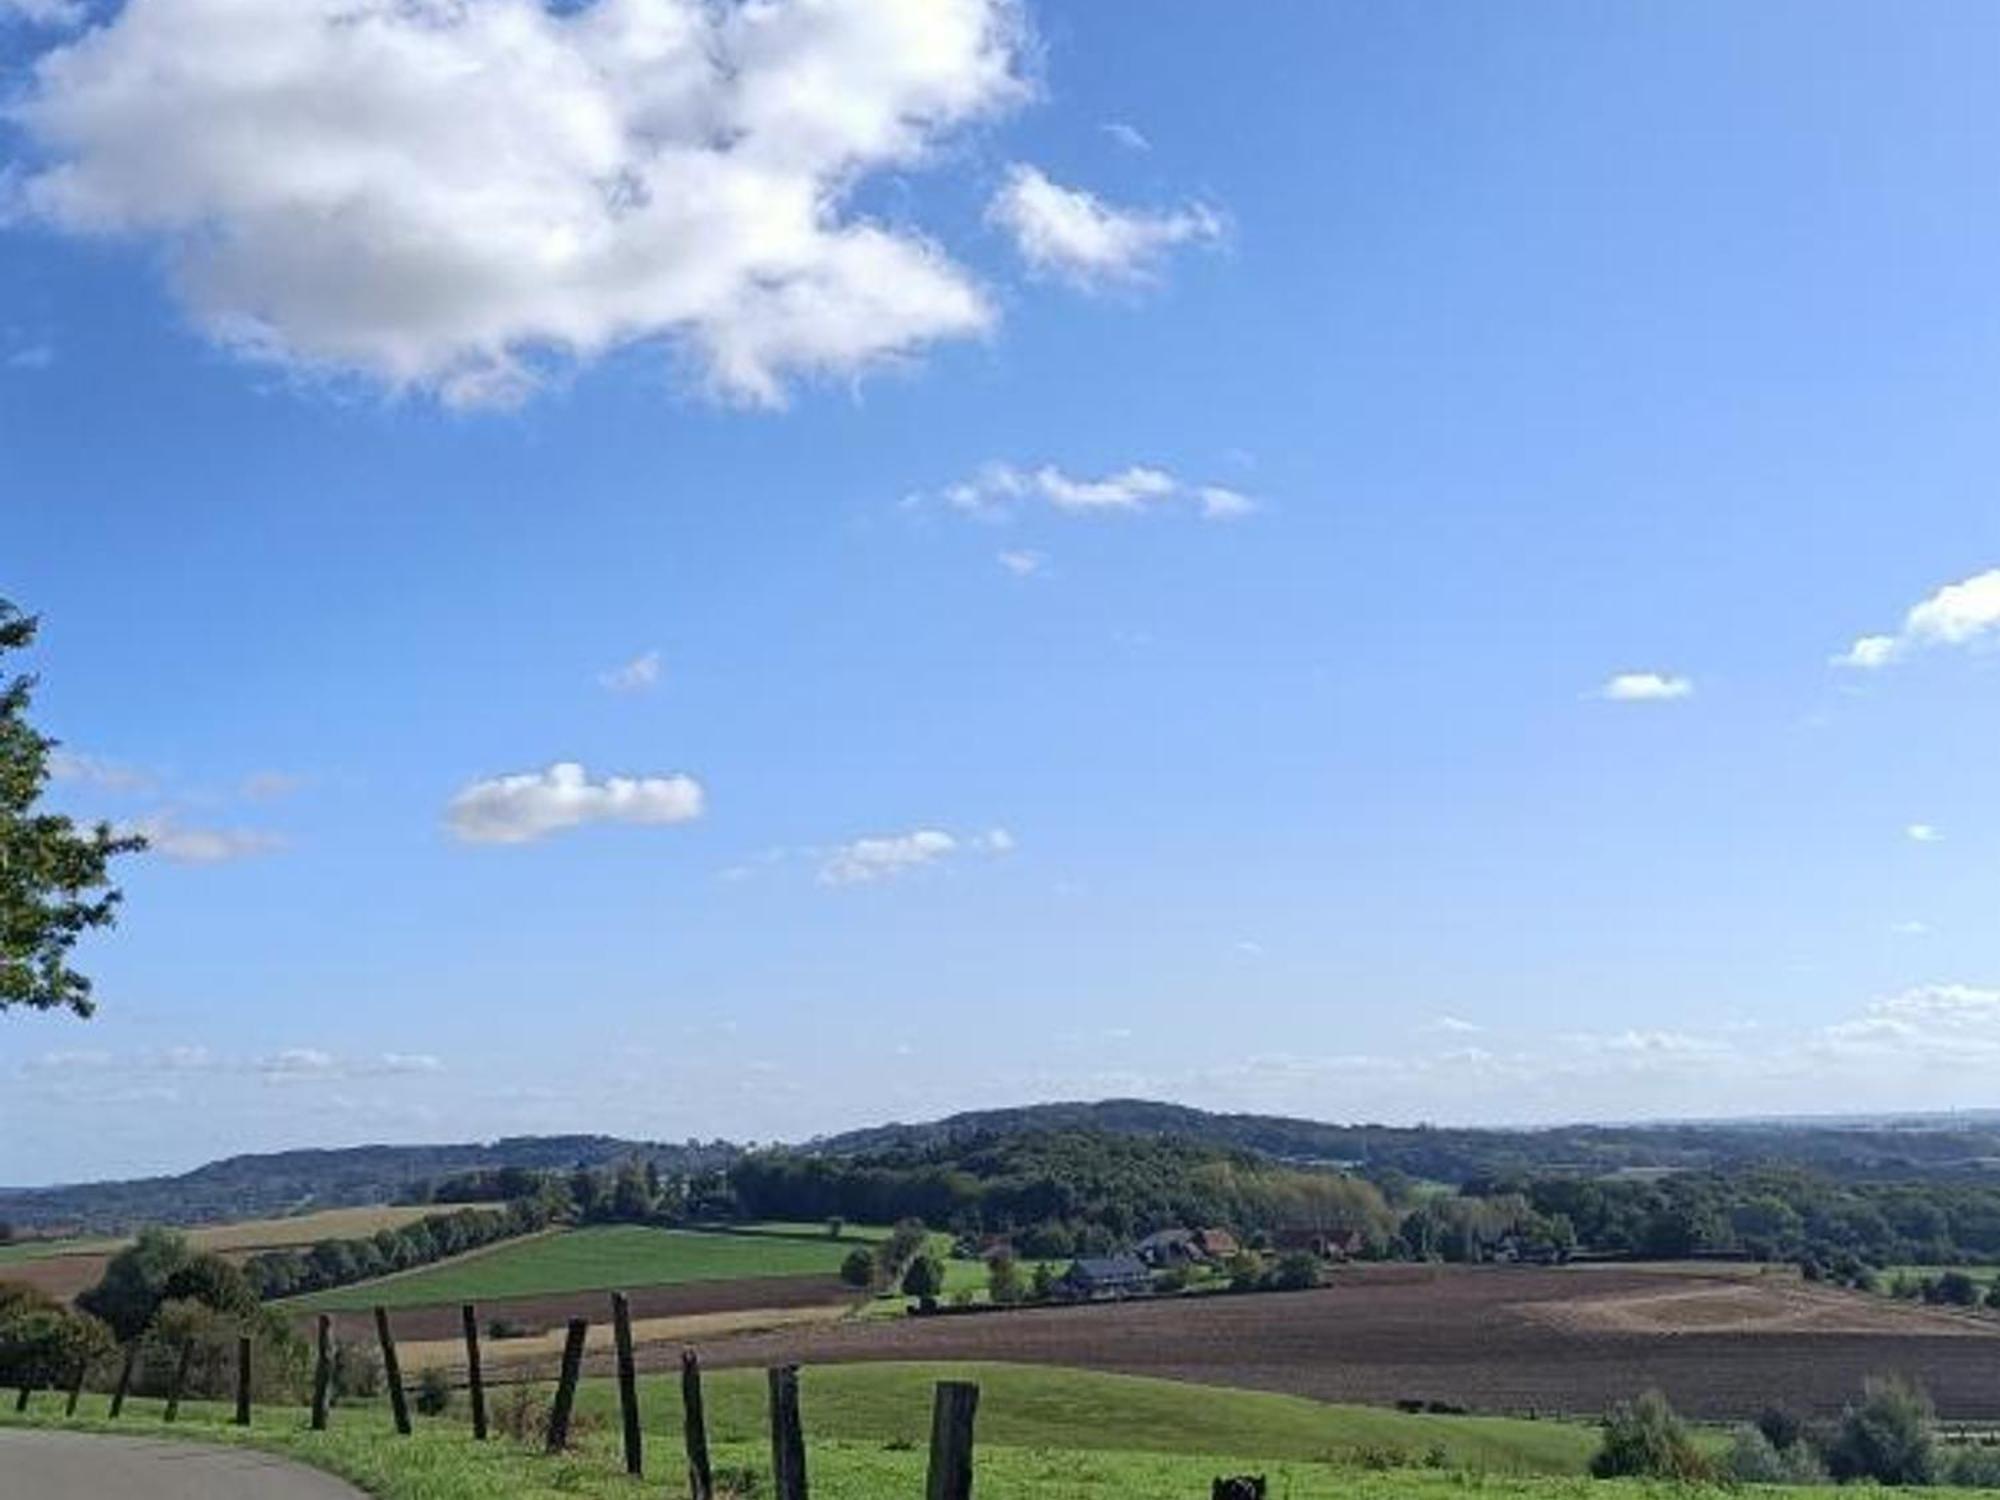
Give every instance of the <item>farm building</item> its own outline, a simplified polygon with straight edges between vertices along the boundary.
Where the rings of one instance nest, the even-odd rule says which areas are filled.
[[[1241,1247],[1235,1236],[1228,1230],[1214,1227],[1195,1230],[1194,1240],[1201,1250],[1212,1261],[1225,1261],[1239,1254]]]
[[[1149,1267],[1163,1268],[1185,1264],[1205,1259],[1206,1255],[1195,1232],[1182,1228],[1159,1230],[1139,1241],[1134,1250],[1137,1257]]]
[[[1361,1253],[1366,1246],[1362,1231],[1351,1229],[1280,1229],[1271,1236],[1273,1248],[1286,1252],[1303,1251],[1326,1260],[1347,1260]]]
[[[1151,1274],[1146,1265],[1132,1254],[1097,1258],[1078,1258],[1054,1285],[1058,1295],[1074,1300],[1113,1298],[1145,1293],[1151,1290]]]

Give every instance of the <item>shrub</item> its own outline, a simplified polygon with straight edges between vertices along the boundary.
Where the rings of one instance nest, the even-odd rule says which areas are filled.
[[[1269,1284],[1277,1290],[1303,1290],[1319,1285],[1320,1266],[1316,1257],[1306,1252],[1295,1252],[1284,1255],[1269,1277]]]
[[[443,1368],[432,1366],[424,1369],[418,1378],[414,1402],[417,1412],[427,1416],[442,1416],[450,1411],[454,1396],[453,1388]]]
[[[844,1283],[858,1289],[867,1289],[875,1284],[877,1265],[875,1257],[868,1249],[858,1248],[849,1252],[842,1262],[839,1275]]]
[[[335,1400],[372,1398],[382,1393],[384,1373],[380,1355],[372,1344],[338,1339],[333,1345],[330,1376],[330,1391]]]
[[[1048,1262],[1037,1262],[1030,1277],[1030,1296],[1032,1300],[1039,1302],[1047,1301],[1052,1295],[1057,1278],[1057,1274]]]
[[[527,1384],[515,1384],[505,1388],[493,1405],[493,1422],[498,1430],[520,1443],[535,1444],[545,1440],[550,1412],[549,1400],[535,1387]]]
[[[1944,1477],[1949,1484],[1960,1488],[1992,1489],[2000,1488],[2000,1449],[1986,1444],[1952,1450],[1944,1467]]]
[[[488,1337],[494,1340],[505,1340],[532,1337],[532,1330],[518,1321],[505,1318],[494,1318],[488,1322],[487,1333]]]
[[[163,1302],[140,1344],[133,1389],[142,1395],[160,1395],[170,1391],[184,1348],[189,1351],[184,1395],[223,1399],[235,1392],[238,1336],[248,1332],[252,1341],[252,1394],[259,1402],[282,1402],[302,1395],[308,1380],[309,1356],[304,1342],[290,1325],[272,1312],[260,1309],[247,1318],[222,1312],[192,1299],[176,1299]]]
[[[944,1284],[944,1267],[935,1257],[926,1252],[912,1257],[902,1278],[901,1287],[903,1294],[917,1298],[927,1307],[933,1304]]]
[[[1598,1478],[1639,1477],[1685,1482],[1703,1482],[1714,1478],[1714,1466],[1699,1450],[1685,1426],[1659,1391],[1648,1391],[1634,1401],[1616,1406],[1605,1421],[1602,1445],[1591,1463],[1591,1473]]]
[[[995,1305],[1004,1306],[1020,1303],[1026,1295],[1027,1283],[1018,1261],[1011,1250],[1003,1248],[995,1253],[989,1263],[988,1286],[990,1299]]]
[[[757,1470],[748,1466],[726,1466],[715,1470],[713,1475],[716,1500],[748,1500],[759,1493],[760,1476]]]
[[[1973,1278],[1962,1271],[1953,1270],[1945,1273],[1926,1287],[1926,1300],[1943,1305],[1962,1307],[1975,1307],[1980,1299],[1980,1288]]]
[[[1996,1279],[1989,1289],[1986,1298],[1986,1306],[2000,1311],[2000,1279]]]
[[[81,1364],[86,1370],[110,1353],[115,1344],[108,1326],[91,1314],[74,1311],[28,1288],[0,1285],[0,1385],[11,1387],[52,1387],[68,1382]]]
[[[1737,1428],[1724,1463],[1725,1477],[1740,1483],[1781,1485],[1812,1485],[1824,1482],[1825,1473],[1810,1445],[1800,1442],[1782,1448],[1773,1442],[1760,1425]]]
[[[1867,1381],[1861,1403],[1848,1409],[1826,1455],[1829,1470],[1837,1481],[1872,1480],[1888,1485],[1926,1485],[1936,1481],[1938,1466],[1934,1411],[1927,1395],[1918,1387],[1895,1376]]]
[[[1788,1453],[1802,1442],[1805,1436],[1804,1424],[1798,1416],[1783,1406],[1766,1407],[1754,1424],[1761,1435],[1773,1449],[1780,1453]]]

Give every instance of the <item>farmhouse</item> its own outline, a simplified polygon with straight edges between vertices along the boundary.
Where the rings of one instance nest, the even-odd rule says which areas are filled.
[[[1146,1265],[1132,1254],[1098,1258],[1078,1258],[1055,1284],[1056,1294],[1074,1300],[1089,1300],[1121,1297],[1148,1292],[1151,1288],[1151,1275]]]
[[[1280,1229],[1272,1235],[1272,1247],[1281,1251],[1304,1251],[1325,1260],[1347,1260],[1359,1254],[1366,1246],[1361,1231],[1353,1229]]]
[[[1194,1241],[1209,1260],[1216,1261],[1225,1261],[1239,1254],[1241,1247],[1235,1236],[1226,1229],[1214,1227],[1195,1230]]]
[[[1196,1232],[1181,1228],[1159,1230],[1139,1241],[1134,1250],[1135,1255],[1149,1267],[1164,1268],[1206,1259],[1206,1253],[1200,1244]]]

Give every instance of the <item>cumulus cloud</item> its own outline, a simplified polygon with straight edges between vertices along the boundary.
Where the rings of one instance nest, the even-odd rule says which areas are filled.
[[[177,293],[209,336],[242,353],[474,404],[520,400],[565,364],[640,342],[665,342],[728,398],[775,404],[796,375],[847,375],[992,326],[993,305],[969,275],[920,230],[864,217],[850,206],[858,187],[888,171],[917,167],[953,131],[1020,101],[1025,26],[1014,0],[601,0],[557,7],[538,0],[129,0],[109,21],[42,51],[12,115],[36,154],[14,183],[14,211],[75,234],[132,236],[163,246]]]
[[[1943,841],[1943,833],[1936,827],[1928,823],[1918,822],[1907,826],[1905,832],[1909,840],[1920,843],[1936,843]]]
[[[243,828],[191,826],[180,821],[178,813],[163,812],[122,825],[121,831],[146,838],[149,851],[177,863],[209,865],[226,863],[270,853],[285,847],[283,837],[269,831]]]
[[[1032,165],[1015,164],[987,208],[988,220],[1008,233],[1022,258],[1037,272],[1052,274],[1085,287],[1143,280],[1153,275],[1166,252],[1180,245],[1218,242],[1224,225],[1215,210],[1198,203],[1163,212],[1128,209],[1112,205],[1086,190],[1061,186]]]
[[[818,871],[820,883],[838,886],[884,882],[934,865],[966,852],[1003,855],[1017,848],[1015,839],[1005,828],[995,828],[966,839],[940,829],[924,828],[901,834],[860,838],[831,850]]]
[[[968,478],[946,486],[934,498],[951,511],[981,520],[1008,519],[1026,502],[1039,502],[1067,515],[1133,515],[1178,501],[1192,506],[1195,513],[1208,520],[1232,520],[1251,513],[1257,506],[1251,497],[1221,486],[1190,484],[1157,464],[1135,463],[1097,476],[1073,474],[1052,463],[1029,468],[1003,462],[989,462]],[[933,498],[920,492],[905,502],[906,506],[921,507]]]
[[[1862,670],[1881,669],[1916,651],[1929,648],[1972,645],[2000,637],[2000,567],[1944,587],[1909,610],[1898,633],[1863,636],[1833,660],[1839,665]]]
[[[515,774],[474,782],[455,795],[446,809],[447,826],[458,839],[471,843],[519,844],[535,841],[556,832],[594,823],[615,823],[656,826],[683,823],[701,816],[706,796],[700,783],[684,774],[633,777],[613,776],[594,782],[581,764],[561,761],[543,771]]]
[[[1690,697],[1694,691],[1693,681],[1684,676],[1651,672],[1632,672],[1614,675],[1599,690],[1598,695],[1607,701],[1620,702],[1670,701]]]
[[[662,658],[659,650],[648,650],[629,661],[598,674],[598,683],[608,691],[627,694],[649,691],[659,683],[662,673]]]

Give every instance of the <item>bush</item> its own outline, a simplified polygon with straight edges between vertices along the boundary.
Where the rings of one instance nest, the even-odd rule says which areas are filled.
[[[867,1289],[874,1285],[877,1271],[876,1259],[872,1252],[864,1248],[856,1248],[845,1257],[840,1268],[840,1277],[845,1284],[858,1289]]]
[[[1867,1381],[1861,1403],[1848,1409],[1825,1457],[1832,1476],[1840,1481],[1871,1480],[1887,1485],[1926,1485],[1935,1482],[1939,1468],[1934,1411],[1927,1395],[1918,1387],[1895,1376]]]
[[[2000,1279],[1996,1279],[1990,1287],[1986,1297],[1986,1306],[1993,1309],[2000,1310]]]
[[[1283,1256],[1269,1278],[1269,1285],[1276,1290],[1301,1290],[1318,1286],[1320,1277],[1320,1263],[1316,1257],[1307,1252],[1293,1252]]]
[[[1952,1449],[1944,1468],[1945,1481],[1957,1488],[2000,1489],[2000,1448],[1984,1445]]]
[[[424,1369],[418,1377],[414,1399],[415,1410],[426,1416],[442,1416],[449,1412],[453,1404],[454,1390],[443,1368],[432,1366]]]
[[[497,1341],[526,1338],[533,1336],[533,1330],[518,1321],[505,1318],[495,1318],[489,1321],[487,1328],[487,1337]]]
[[[1022,1301],[1027,1294],[1027,1282],[1019,1263],[1010,1249],[1002,1249],[995,1252],[989,1263],[988,1276],[989,1297],[994,1304],[1000,1306],[1014,1305]]]
[[[183,1394],[191,1397],[226,1398],[236,1391],[238,1337],[246,1332],[252,1339],[252,1395],[260,1403],[286,1402],[301,1397],[309,1380],[309,1355],[304,1341],[284,1319],[263,1308],[246,1317],[223,1312],[191,1298],[164,1301],[141,1341],[132,1389],[143,1396],[169,1393],[184,1349],[189,1350]]]
[[[515,1384],[505,1388],[492,1405],[493,1422],[497,1429],[519,1443],[537,1444],[545,1441],[551,1404],[536,1387],[526,1384]]]
[[[1605,1421],[1603,1442],[1591,1465],[1591,1473],[1598,1478],[1639,1477],[1685,1482],[1707,1482],[1715,1477],[1714,1465],[1699,1450],[1685,1426],[1659,1391],[1648,1391],[1632,1402],[1616,1406]]]
[[[1030,1298],[1037,1302],[1045,1302],[1052,1296],[1057,1278],[1057,1274],[1048,1262],[1036,1262],[1030,1280]]]
[[[1774,1443],[1761,1424],[1737,1428],[1724,1464],[1725,1477],[1740,1483],[1780,1485],[1812,1485],[1824,1482],[1825,1473],[1811,1447],[1803,1442],[1796,1442],[1785,1448]]]
[[[944,1284],[944,1267],[935,1257],[923,1252],[911,1259],[902,1278],[901,1289],[904,1295],[918,1298],[926,1307],[933,1305]]]
[[[86,1370],[106,1357],[115,1346],[109,1327],[96,1317],[64,1307],[33,1289],[0,1284],[0,1386],[50,1388],[68,1383],[81,1364]]]
[[[1926,1300],[1937,1304],[1960,1307],[1975,1307],[1980,1300],[1980,1288],[1973,1278],[1962,1271],[1947,1271],[1926,1289]]]

